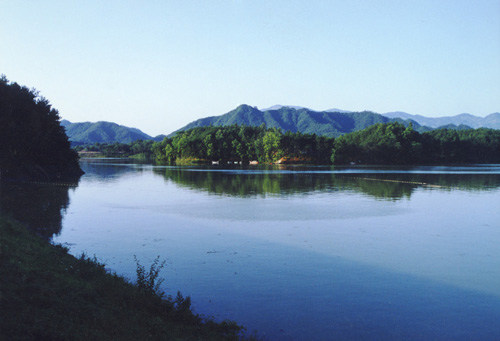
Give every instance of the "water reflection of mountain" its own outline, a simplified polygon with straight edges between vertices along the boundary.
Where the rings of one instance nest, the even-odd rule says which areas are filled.
[[[0,185],[0,211],[12,217],[25,224],[31,229],[44,238],[49,239],[55,234],[59,234],[62,227],[62,214],[69,204],[69,191],[75,189],[77,184],[69,186],[58,184],[39,184],[16,182],[2,182]]]
[[[244,197],[253,196],[279,196],[317,192],[338,191],[348,191],[359,192],[380,199],[396,200],[403,198],[409,198],[414,190],[418,188],[426,188],[446,190],[454,189],[483,191],[500,187],[500,173],[482,174],[442,173],[413,173],[409,171],[403,171],[391,172],[386,170],[382,172],[356,171],[351,172],[343,170],[339,172],[331,171],[298,170],[294,171],[260,171],[240,169],[234,170],[221,170],[178,168],[155,168],[154,173],[185,187],[195,190],[206,191],[214,194]]]

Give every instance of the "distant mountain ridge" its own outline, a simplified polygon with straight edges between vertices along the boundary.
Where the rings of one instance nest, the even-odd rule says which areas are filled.
[[[348,133],[366,128],[373,124],[397,121],[406,125],[412,122],[415,130],[423,132],[438,128],[457,129],[484,128],[500,129],[500,113],[493,113],[483,118],[468,114],[462,114],[454,116],[431,118],[419,115],[413,115],[403,112],[392,112],[380,114],[369,111],[357,112],[333,108],[323,111],[315,111],[304,107],[277,105],[264,109],[260,109],[244,104],[223,115],[207,117],[196,120],[168,135],[173,137],[177,132],[208,125],[221,126],[236,124],[241,125],[259,126],[264,124],[269,128],[274,127],[285,131],[298,132],[336,137]],[[150,140],[161,141],[166,135],[160,135],[153,137],[136,128],[132,128],[105,121],[73,123],[63,119],[60,124],[65,127],[69,139],[73,145],[101,143],[128,143],[138,140]]]
[[[172,135],[180,131],[188,130],[196,127],[209,126],[223,126],[235,124],[242,125],[258,126],[264,124],[269,128],[275,127],[284,131],[298,132],[336,137],[349,132],[360,130],[377,123],[387,123],[396,120],[404,123],[404,119],[392,119],[369,111],[359,112],[351,112],[343,110],[335,111],[324,111],[318,112],[302,107],[280,106],[274,106],[267,109],[260,110],[254,107],[244,104],[239,106],[235,109],[223,115],[203,118],[190,123],[184,127],[171,134]],[[419,124],[414,121],[415,128],[420,128]]]
[[[152,137],[138,129],[124,126],[111,122],[101,121],[93,123],[89,122],[72,123],[66,120],[62,120],[61,125],[66,129],[66,133],[70,141],[74,144],[115,143],[113,142],[128,143],[138,140],[150,140],[161,141],[164,137],[164,135],[160,135],[156,137]]]
[[[427,126],[432,128],[436,128],[452,124],[457,126],[464,125],[474,128],[479,128],[483,127],[485,128],[500,129],[500,112],[493,113],[485,117],[480,117],[465,113],[453,116],[437,117],[427,117],[420,115],[414,115],[403,112],[388,112],[381,115],[391,118],[397,118],[413,120],[421,125]]]
[[[285,131],[298,132],[336,137],[348,133],[366,128],[377,123],[386,123],[396,121],[407,125],[411,122],[416,130],[420,132],[430,131],[437,128],[458,129],[458,130],[483,127],[487,128],[500,129],[500,113],[494,113],[484,118],[467,114],[448,117],[432,118],[400,112],[393,112],[380,114],[369,111],[357,112],[333,108],[325,111],[315,111],[304,107],[276,105],[260,110],[258,108],[243,104],[228,113],[218,116],[212,116],[196,120],[169,135],[174,135],[178,132],[193,128],[212,125],[217,126],[222,126],[235,124],[256,126],[264,124],[269,128],[275,127]]]

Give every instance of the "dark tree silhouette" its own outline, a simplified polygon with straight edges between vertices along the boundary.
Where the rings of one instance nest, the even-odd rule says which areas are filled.
[[[40,96],[37,90],[9,82],[3,74],[0,78],[0,169],[2,177],[18,179],[35,179],[48,181],[76,179],[83,173],[78,164],[78,154],[70,148],[70,143],[64,129],[60,124],[60,118],[57,110],[52,108],[48,100]]]

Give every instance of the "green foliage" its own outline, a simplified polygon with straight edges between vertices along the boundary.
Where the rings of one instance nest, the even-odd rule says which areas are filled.
[[[282,155],[282,151],[280,147],[280,141],[281,133],[276,129],[272,129],[267,131],[262,139],[264,151],[264,157],[265,161],[271,162],[275,162],[280,159]]]
[[[407,127],[400,123],[394,122],[386,124],[377,124],[366,129],[341,136],[335,140],[331,160],[336,164],[358,163],[363,164],[435,164],[458,163],[500,163],[500,131],[486,128],[461,130],[439,129],[421,134],[414,130],[411,124]]]
[[[238,162],[247,163],[251,161],[268,162],[286,162],[291,160],[295,162],[328,163],[333,145],[334,139],[315,135],[288,132],[284,134],[278,128],[267,128],[263,125],[257,127],[253,126],[239,126],[235,124],[230,126],[216,126],[200,127],[180,132],[175,137],[166,138],[160,143],[153,144],[152,150],[156,160],[163,162],[183,162],[187,160],[202,162],[218,161],[223,163],[230,162]]]
[[[315,134],[323,136],[334,137],[357,130],[363,129],[371,125],[378,123],[386,123],[393,120],[371,112],[317,112],[305,108],[297,109],[285,107],[275,110],[261,111],[256,108],[246,105],[242,105],[224,115],[204,118],[193,122],[182,128],[177,132],[189,130],[194,128],[210,126],[228,126],[233,125],[257,127],[263,125],[269,128],[276,128],[282,131],[289,131],[293,133],[300,132],[304,134]]]
[[[8,81],[6,77],[2,75],[0,82],[0,169],[3,176],[15,178],[36,178],[46,180],[52,180],[76,178],[83,174],[78,164],[78,155],[72,150],[64,129],[61,125],[58,111],[52,108],[48,100],[40,96],[38,91]]]
[[[172,137],[166,137],[162,142],[144,141],[139,140],[130,144],[99,144],[77,148],[92,151],[99,151],[106,156],[127,156],[139,152],[146,156],[151,156],[159,162],[184,164],[193,162],[210,163],[210,161],[247,163],[253,161],[272,163],[286,163],[347,164],[351,163],[370,164],[428,164],[451,163],[491,163],[500,162],[499,149],[500,151],[499,131],[485,128],[475,129],[439,129],[423,133],[416,132],[411,121],[408,125],[398,122],[378,123],[367,128],[335,138],[288,131],[284,133],[277,128],[267,128],[263,125],[257,126],[216,126],[200,127],[180,132]]]

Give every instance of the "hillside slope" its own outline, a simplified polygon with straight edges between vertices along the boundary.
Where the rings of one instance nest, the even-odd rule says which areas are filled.
[[[375,113],[366,111],[362,112],[335,112],[325,111],[319,112],[304,108],[282,107],[276,109],[260,111],[257,108],[246,105],[240,105],[239,107],[223,115],[203,118],[195,121],[176,131],[172,135],[179,131],[189,130],[196,127],[209,126],[225,126],[235,124],[241,125],[258,126],[264,124],[269,128],[275,127],[285,131],[298,132],[336,137],[349,132],[360,130],[377,123],[386,123],[394,120]]]
[[[69,140],[74,143],[88,144],[101,143],[112,143],[116,142],[123,143],[129,143],[138,140],[161,140],[163,137],[154,138],[138,129],[124,126],[111,122],[102,121],[94,123],[90,122],[72,123],[64,119],[61,124],[66,130]]]

